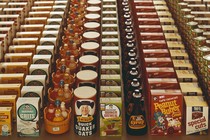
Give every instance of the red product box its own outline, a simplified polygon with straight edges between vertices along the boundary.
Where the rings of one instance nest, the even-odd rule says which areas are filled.
[[[156,90],[151,90],[151,104],[150,113],[151,111],[150,118],[150,127],[151,135],[162,135],[160,136],[167,135],[181,135],[182,129],[181,131],[182,125],[182,118],[183,98],[182,94],[180,90],[165,90],[160,89]]]
[[[146,70],[146,72],[149,78],[176,78],[176,73],[172,67],[171,68],[169,67],[147,67]]]
[[[155,12],[156,10],[154,6],[135,6],[136,10],[136,12]]]
[[[180,89],[179,84],[176,78],[148,78],[148,82],[150,90],[151,89]]]
[[[143,41],[142,39],[141,44],[141,48],[146,49],[167,49],[167,44],[165,40],[145,40]]]
[[[142,32],[153,32],[151,33],[156,32],[162,32],[162,28],[161,25],[139,25],[139,31]]]
[[[135,7],[136,6],[153,6],[154,5],[152,0],[144,1],[138,1],[140,0],[136,1],[134,0]]]
[[[172,61],[170,57],[166,58],[144,58],[146,67],[173,67],[173,65]]]
[[[160,22],[159,18],[138,18],[138,24],[141,25],[160,25]]]
[[[160,32],[154,32],[156,33],[152,32],[142,32],[144,33],[140,33],[141,40],[164,40],[165,38],[164,34]]]
[[[170,53],[169,53],[168,49],[143,49],[144,57],[147,58],[151,57],[154,58],[169,57],[170,57]]]
[[[158,16],[157,12],[138,12],[137,15],[138,18],[158,18]]]

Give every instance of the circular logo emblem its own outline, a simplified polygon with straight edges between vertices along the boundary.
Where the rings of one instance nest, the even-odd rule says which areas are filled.
[[[24,104],[19,107],[17,113],[18,111],[18,116],[21,120],[26,121],[33,121],[37,116],[37,110],[33,105],[29,104]]]

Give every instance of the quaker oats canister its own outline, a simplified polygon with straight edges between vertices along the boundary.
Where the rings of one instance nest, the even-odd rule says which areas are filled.
[[[88,86],[81,86],[83,87],[79,87],[74,90],[74,108],[75,112],[74,117],[74,131],[77,135],[82,136],[89,136],[93,135],[96,131],[96,120],[97,122],[96,115],[96,93],[97,93],[96,89]]]

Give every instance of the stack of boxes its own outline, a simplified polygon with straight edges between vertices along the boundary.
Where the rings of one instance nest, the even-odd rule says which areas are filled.
[[[115,0],[103,0],[102,3],[102,35],[101,58],[101,63],[100,90],[100,135],[103,136],[121,136],[122,134],[122,90],[121,75],[120,44],[120,40],[118,24],[117,7],[117,1]]]

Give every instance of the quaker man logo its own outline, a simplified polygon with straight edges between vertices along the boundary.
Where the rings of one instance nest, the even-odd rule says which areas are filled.
[[[94,102],[88,101],[77,101],[76,106],[77,104],[77,108],[81,111],[81,115],[77,117],[78,122],[89,122],[93,120],[93,116],[91,115],[90,114],[90,109],[93,109],[94,105]]]

